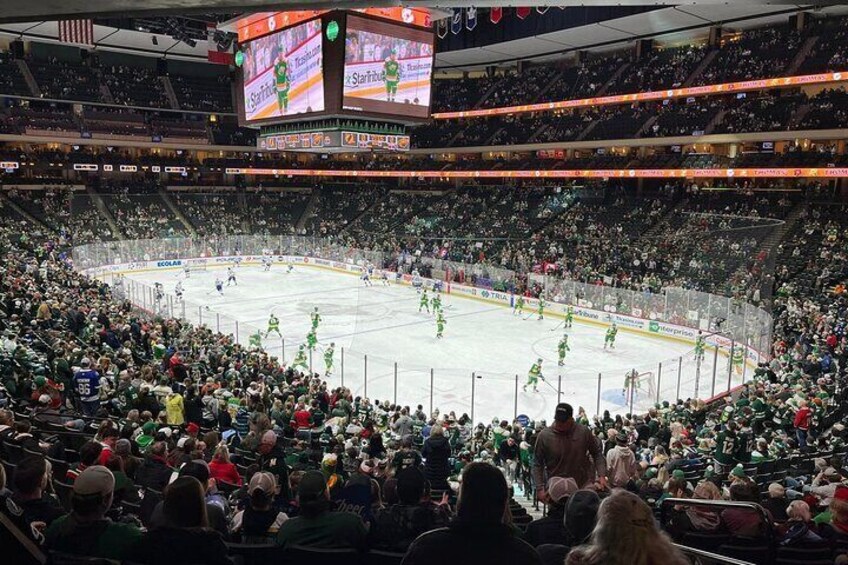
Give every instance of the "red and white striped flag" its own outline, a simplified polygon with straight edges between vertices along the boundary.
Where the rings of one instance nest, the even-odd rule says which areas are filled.
[[[68,43],[91,46],[94,46],[94,27],[92,19],[76,19],[74,20],[64,20],[58,22],[59,30],[59,42]]]

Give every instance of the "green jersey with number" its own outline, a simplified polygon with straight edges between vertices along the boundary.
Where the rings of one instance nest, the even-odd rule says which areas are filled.
[[[399,62],[391,60],[387,60],[384,65],[384,69],[385,77],[386,82],[398,82],[400,77],[399,74]]]

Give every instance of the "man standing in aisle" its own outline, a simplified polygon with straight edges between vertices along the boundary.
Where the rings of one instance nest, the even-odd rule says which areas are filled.
[[[574,422],[573,409],[568,403],[559,403],[556,408],[553,424],[540,432],[536,440],[533,467],[532,472],[537,491],[537,498],[544,503],[549,499],[546,487],[548,481],[554,477],[574,478],[579,488],[591,487],[594,481],[596,489],[606,489],[606,462],[600,444],[586,426]]]

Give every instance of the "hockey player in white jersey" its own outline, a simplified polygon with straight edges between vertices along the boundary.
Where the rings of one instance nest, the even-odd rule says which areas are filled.
[[[223,282],[221,278],[220,277],[216,277],[215,282],[215,287],[219,295],[223,296]]]
[[[360,278],[367,288],[373,286],[370,277],[368,270],[363,270],[363,271]]]
[[[237,286],[236,276],[234,271],[233,268],[228,268],[227,273],[227,286],[230,286],[231,283]]]
[[[183,294],[184,290],[181,281],[177,281],[177,282],[174,288],[174,292],[178,300],[182,300],[183,298]]]
[[[263,256],[261,260],[263,267],[264,271],[266,272],[270,271],[271,265],[271,258],[266,256]]]

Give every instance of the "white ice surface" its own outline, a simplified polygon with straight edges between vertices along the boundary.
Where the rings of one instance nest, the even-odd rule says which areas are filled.
[[[335,371],[327,382],[347,386],[357,395],[409,405],[439,408],[442,412],[471,413],[473,403],[474,421],[489,421],[495,417],[511,419],[516,413],[551,421],[561,385],[561,399],[594,415],[598,408],[620,414],[630,411],[622,391],[625,372],[635,368],[641,373],[652,372],[662,401],[694,396],[696,367],[691,344],[619,330],[615,351],[603,349],[605,327],[577,322],[568,332],[570,348],[564,367],[557,367],[557,344],[563,331],[560,317],[537,321],[535,315],[514,316],[509,308],[452,295],[442,297],[447,321],[444,338],[437,340],[434,316],[418,312],[419,298],[414,289],[404,285],[383,286],[379,279],[369,289],[355,276],[302,266],[287,274],[283,265],[274,265],[269,273],[256,265],[237,268],[238,286],[225,287],[223,297],[213,289],[216,275],[226,282],[226,269],[193,272],[187,280],[179,270],[129,274],[127,278],[151,285],[161,281],[167,294],[172,294],[176,281],[183,280],[185,307],[174,305],[174,312],[227,333],[238,333],[239,343],[247,343],[249,334],[266,330],[269,313],[273,311],[281,321],[282,341],[273,334],[262,344],[272,354],[291,360],[310,327],[309,313],[317,306],[323,319],[318,331],[319,347],[312,359],[313,370],[324,373],[322,347],[336,342]],[[713,350],[708,350],[700,372],[699,398],[728,389],[728,362],[720,354],[713,390]],[[538,393],[521,391],[531,364],[541,356],[546,382],[539,382]],[[646,410],[655,401],[645,393],[636,393],[635,409]],[[740,384],[743,376],[732,374],[732,385]],[[172,295],[165,303],[176,304]],[[395,389],[395,362],[397,366],[397,385]]]

